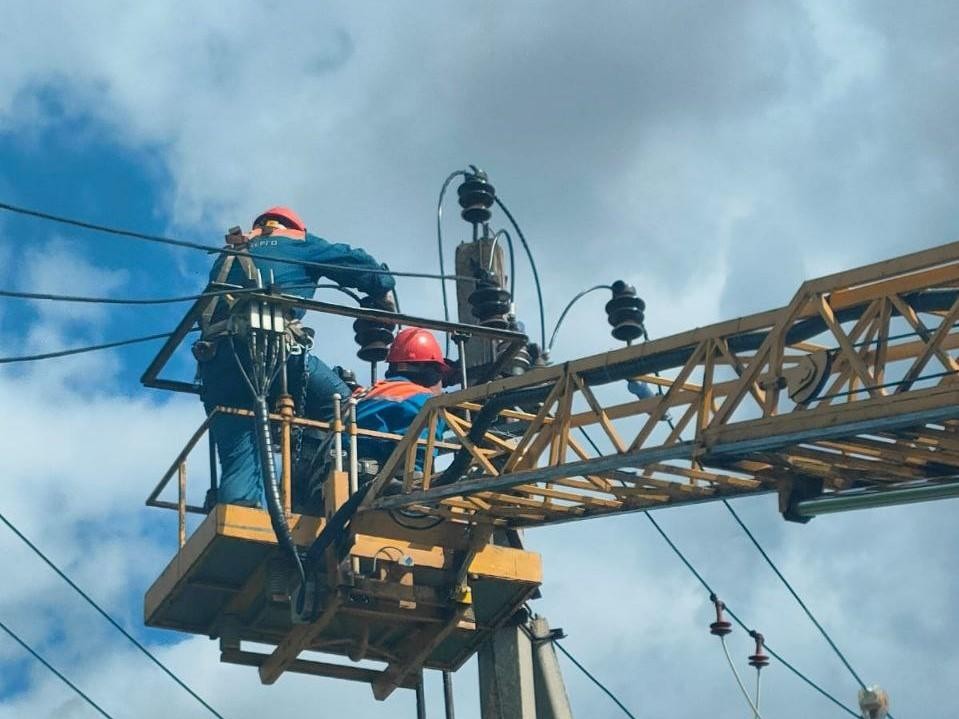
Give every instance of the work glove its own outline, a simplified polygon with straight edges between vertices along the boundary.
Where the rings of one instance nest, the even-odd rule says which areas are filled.
[[[462,381],[461,370],[461,359],[452,360],[446,357],[446,367],[442,377],[442,385],[444,388],[452,386],[460,385]]]

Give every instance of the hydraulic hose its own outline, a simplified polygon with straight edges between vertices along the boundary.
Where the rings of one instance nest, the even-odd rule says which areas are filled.
[[[500,411],[506,408],[530,402],[543,402],[552,388],[548,385],[538,385],[505,392],[487,399],[483,406],[474,417],[467,436],[474,444],[480,442],[486,432],[497,418]],[[471,460],[471,454],[467,449],[461,448],[443,473],[434,479],[431,486],[439,486],[451,484],[460,480]]]
[[[330,518],[321,532],[316,538],[307,553],[307,562],[311,564],[319,561],[329,546],[341,536],[347,524],[356,512],[372,485],[372,481],[362,486],[343,503]]]
[[[292,536],[282,504],[276,470],[273,458],[268,404],[265,396],[257,395],[254,400],[254,417],[256,424],[256,433],[257,449],[259,454],[265,499],[273,530],[281,547],[291,558],[295,566],[302,585],[306,586],[306,578],[302,562]]]

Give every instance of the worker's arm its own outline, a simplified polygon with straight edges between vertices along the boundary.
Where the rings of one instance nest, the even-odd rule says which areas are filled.
[[[373,272],[369,270],[382,270],[386,268],[364,250],[340,243],[330,243],[323,239],[312,235],[307,235],[306,240],[301,246],[307,260],[336,266],[324,269],[307,268],[315,281],[325,277],[344,287],[354,288],[374,297],[383,297],[395,287],[394,277],[384,272]]]

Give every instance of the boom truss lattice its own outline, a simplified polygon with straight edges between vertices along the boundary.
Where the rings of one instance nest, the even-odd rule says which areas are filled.
[[[794,519],[795,501],[826,495],[946,484],[959,476],[959,399],[955,351],[959,344],[959,242],[803,283],[788,306],[436,397],[429,402],[382,469],[364,507],[379,509],[413,506],[439,514],[522,527],[777,490],[784,513]],[[413,472],[418,436],[443,419],[461,444],[449,466],[439,470],[428,448],[422,480]],[[655,388],[651,396],[629,398],[627,379]],[[405,478],[404,493],[387,495],[381,491],[397,473]],[[583,430],[593,431],[600,453],[584,441]]]

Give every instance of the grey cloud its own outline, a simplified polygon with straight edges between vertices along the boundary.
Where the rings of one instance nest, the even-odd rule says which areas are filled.
[[[576,289],[621,277],[637,284],[649,303],[650,326],[656,335],[786,303],[801,280],[954,238],[957,219],[957,10],[949,4],[808,2],[760,3],[487,4],[462,14],[439,2],[386,6],[236,3],[230,15],[198,6],[188,23],[161,4],[140,3],[117,16],[110,44],[91,31],[105,22],[94,9],[62,22],[58,5],[24,4],[11,14],[12,38],[0,50],[0,128],[21,133],[11,114],[25,92],[52,84],[67,91],[71,109],[99,116],[133,146],[160,147],[171,172],[173,229],[212,234],[277,200],[295,204],[321,234],[367,246],[398,268],[434,269],[435,196],[444,174],[471,161],[486,167],[535,247],[552,317]],[[955,605],[952,504],[818,519],[806,527],[786,526],[767,497],[742,508],[750,523],[868,680],[889,684],[897,716],[948,716],[936,694],[957,668],[950,606]],[[699,716],[705,704],[724,714],[746,713],[714,641],[706,632],[710,609],[704,595],[639,516],[530,532],[529,543],[545,552],[547,583],[543,611],[570,631],[569,647],[644,716]],[[857,688],[718,506],[663,513],[662,521],[715,585],[782,653],[850,704]],[[234,708],[269,707],[277,695],[257,686],[251,671],[217,666],[212,647],[197,639],[167,651]],[[776,665],[764,678],[769,716],[823,716],[830,706]],[[560,360],[610,346],[597,295],[578,309],[556,350]],[[399,704],[375,705],[365,689],[291,679],[290,700],[369,708],[369,716],[389,716]],[[566,678],[580,716],[614,717],[618,711],[569,666]],[[434,284],[403,282],[405,309],[439,315]],[[352,360],[349,332],[339,326],[328,335],[334,360]],[[524,269],[519,296],[527,321],[535,316],[530,283]],[[465,235],[452,204],[446,215],[450,247]],[[264,59],[263,38],[282,28],[283,46]],[[52,37],[40,54],[29,32],[40,23]],[[47,701],[45,684],[21,705]],[[749,643],[737,635],[734,650],[741,660]],[[457,713],[476,716],[475,695]],[[107,494],[127,490],[115,477]]]

